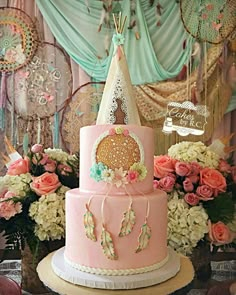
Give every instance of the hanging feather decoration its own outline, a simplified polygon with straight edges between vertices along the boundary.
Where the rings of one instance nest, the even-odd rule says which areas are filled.
[[[138,240],[138,246],[135,252],[137,253],[141,251],[147,247],[149,243],[149,241],[151,237],[151,229],[148,225],[146,221],[143,225],[142,225],[140,234]]]
[[[152,7],[155,1],[156,0],[149,0],[149,4],[151,8]]]
[[[84,215],[84,219],[83,217],[85,231],[87,238],[95,242],[97,239],[95,233],[95,226],[94,217],[90,210],[89,211],[89,206],[90,205],[86,204],[86,213]]]
[[[163,8],[160,4],[159,2],[156,7],[157,11],[157,13],[160,17],[162,15],[162,11],[161,11]]]
[[[105,25],[109,28],[111,27],[110,24],[110,13],[112,9],[112,3],[107,5],[107,7],[105,3],[104,2],[103,6],[100,19],[98,30],[98,32],[100,32],[103,24]]]
[[[118,258],[118,257],[115,252],[112,238],[109,232],[105,229],[104,224],[102,227],[101,241],[101,245],[103,249],[104,255],[109,259],[113,260],[117,260]]]
[[[135,214],[134,209],[133,211],[132,206],[130,206],[128,210],[124,213],[120,231],[119,236],[122,237],[126,236],[126,235],[130,234],[135,224],[136,215]]]
[[[89,2],[88,0],[85,0],[85,4],[87,8],[88,12],[89,13],[90,13]]]
[[[104,41],[104,45],[107,56],[109,56],[109,50],[111,42],[111,39],[110,34],[107,33],[105,36]]]

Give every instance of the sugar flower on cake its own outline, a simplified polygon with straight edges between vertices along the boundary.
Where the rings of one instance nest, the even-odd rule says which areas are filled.
[[[44,149],[42,145],[37,144],[31,147],[27,154],[22,157],[19,153],[16,161],[9,161],[9,157],[5,156],[7,167],[7,171],[6,175],[0,178],[0,233],[3,232],[9,247],[17,249],[22,248],[27,243],[32,251],[35,252],[40,242],[55,240],[64,238],[65,226],[65,195],[66,191],[79,186],[79,158],[77,154],[71,155],[59,149]]]
[[[147,170],[146,168],[142,163],[138,162],[136,163],[135,163],[130,167],[130,171],[136,171],[138,174],[138,179],[139,181],[143,180],[146,176],[147,174]]]
[[[169,148],[167,155],[154,156],[154,180],[153,185],[154,189],[160,189],[168,193],[168,243],[176,250],[184,254],[190,254],[200,241],[204,241],[214,247],[222,247],[228,244],[235,245],[235,230],[230,227],[236,213],[235,206],[236,180],[234,176],[235,167],[229,161],[229,157],[225,159],[221,158],[224,154],[221,147],[215,151],[214,147],[219,146],[214,143],[209,147],[201,142],[186,142],[186,141],[174,145]],[[201,217],[201,222],[195,215],[196,211]]]
[[[119,188],[120,187],[122,187],[126,185],[127,184],[128,184],[127,178],[126,176],[127,172],[122,170],[124,169],[121,167],[119,168],[115,168],[113,182],[114,185]]]

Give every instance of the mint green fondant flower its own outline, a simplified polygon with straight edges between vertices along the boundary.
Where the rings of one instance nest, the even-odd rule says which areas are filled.
[[[124,41],[125,39],[123,35],[119,33],[115,33],[117,34],[114,34],[112,40],[114,44],[115,45],[117,46],[125,44],[124,43]]]
[[[107,168],[103,163],[99,162],[100,163],[95,163],[90,169],[90,177],[91,177],[96,181],[98,182],[102,180],[102,174],[103,170],[107,169]]]

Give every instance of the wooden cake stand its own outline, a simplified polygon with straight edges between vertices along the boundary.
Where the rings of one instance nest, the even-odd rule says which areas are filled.
[[[179,271],[176,276],[164,282],[157,285],[152,286],[138,289],[122,290],[115,290],[95,289],[72,284],[62,279],[54,273],[51,264],[54,251],[47,256],[41,260],[37,267],[37,271],[40,279],[44,284],[47,287],[51,290],[59,294],[68,295],[92,295],[96,294],[105,295],[155,295],[165,295],[170,294],[187,286],[193,280],[194,276],[194,271],[193,266],[189,258],[184,256],[180,256],[180,262],[181,266]]]

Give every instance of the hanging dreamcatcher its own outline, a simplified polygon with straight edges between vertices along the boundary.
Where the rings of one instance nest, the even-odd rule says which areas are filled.
[[[23,143],[24,150],[28,148],[28,143],[41,143],[47,146],[59,147],[59,135],[60,113],[64,106],[66,99],[71,96],[72,88],[72,75],[70,65],[66,55],[59,47],[45,42],[40,45],[29,63],[16,72],[15,75],[9,78],[7,90],[9,99],[9,106],[14,109],[14,114],[11,113],[11,122],[7,131],[10,136],[12,143],[18,146]]]
[[[24,12],[20,9],[7,7],[2,7],[0,10],[0,72],[9,72],[14,71],[20,68],[29,62],[34,54],[37,48],[38,44],[38,37],[35,25],[31,18]]]
[[[10,75],[14,75],[15,71],[19,69],[28,63],[32,58],[37,48],[38,44],[38,36],[35,24],[30,17],[26,13],[19,9],[10,7],[1,7],[0,10],[0,75],[1,79],[0,92],[0,129],[3,130],[5,129],[5,112],[7,93],[6,91],[7,79]],[[14,112],[13,108],[11,112]]]
[[[232,32],[236,29],[236,0],[226,0],[222,1],[216,0],[203,0],[199,1],[193,0],[180,0],[181,19],[187,32],[201,42],[206,42],[214,44],[217,44],[222,42],[229,37]]]
[[[104,86],[104,82],[99,82],[95,83],[88,83],[79,87],[73,94],[70,101],[67,106],[63,111],[60,130],[63,141],[64,146],[72,153],[78,152],[80,143],[79,140],[80,128],[84,126],[91,125],[95,124],[100,102],[102,97]]]

